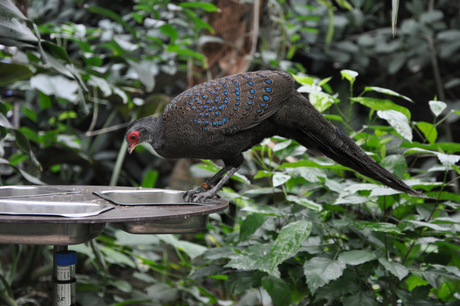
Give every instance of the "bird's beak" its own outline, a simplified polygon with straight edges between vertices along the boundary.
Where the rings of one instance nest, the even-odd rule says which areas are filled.
[[[133,154],[132,153],[134,150],[136,146],[136,144],[134,143],[130,144],[129,145],[128,150],[129,154]]]

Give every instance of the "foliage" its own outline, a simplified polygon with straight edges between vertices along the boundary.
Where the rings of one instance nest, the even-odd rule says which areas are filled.
[[[459,59],[458,24],[452,16],[454,5],[447,1],[408,1],[392,14],[384,2],[375,0],[322,1],[267,1],[267,9],[273,22],[266,35],[261,34],[259,51],[254,60],[254,68],[274,68],[286,70],[295,75],[299,88],[326,117],[342,127],[375,159],[414,188],[423,189],[430,199],[413,198],[382,186],[346,168],[319,157],[306,156],[305,149],[293,141],[276,137],[245,153],[246,163],[239,176],[220,194],[239,209],[230,224],[220,215],[211,215],[207,231],[193,235],[131,235],[111,226],[94,241],[71,247],[79,252],[77,299],[81,305],[254,305],[271,302],[275,305],[419,305],[455,305],[460,293],[459,196],[456,191],[460,147],[449,134],[450,125],[457,120],[460,110],[453,102],[459,82],[453,70]],[[136,148],[136,158],[126,159],[122,128],[132,119],[161,111],[173,95],[184,89],[183,80],[192,64],[207,68],[206,58],[199,52],[210,36],[202,36],[203,30],[214,32],[202,15],[219,9],[211,3],[191,1],[138,0],[131,9],[117,3],[89,2],[64,2],[58,9],[51,2],[34,1],[27,18],[6,0],[0,3],[0,29],[14,29],[14,34],[0,30],[0,45],[9,46],[0,50],[0,135],[1,174],[3,184],[112,184],[166,187],[171,166],[150,154],[145,148]],[[51,255],[49,247],[5,246],[2,250],[0,298],[7,305],[41,304],[49,302]],[[191,168],[198,175],[217,171],[216,164],[206,161]],[[395,38],[387,26],[395,24],[396,15],[399,19]],[[420,102],[426,104],[425,113],[419,114]]]

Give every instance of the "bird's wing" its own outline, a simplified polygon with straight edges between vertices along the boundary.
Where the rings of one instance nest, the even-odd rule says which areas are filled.
[[[166,120],[170,117],[180,112],[183,119],[198,126],[206,131],[217,132],[224,134],[231,134],[254,127],[277,111],[282,104],[291,97],[294,81],[290,75],[279,71],[259,71],[239,74],[216,79],[197,85],[180,94],[165,108],[164,115]]]

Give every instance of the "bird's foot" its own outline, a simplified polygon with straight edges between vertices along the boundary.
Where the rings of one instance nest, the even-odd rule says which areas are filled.
[[[201,203],[205,203],[207,199],[211,199],[215,197],[220,197],[217,195],[217,191],[212,189],[207,191],[205,187],[201,186],[197,188],[192,190],[187,191],[184,195],[184,199],[186,202]]]

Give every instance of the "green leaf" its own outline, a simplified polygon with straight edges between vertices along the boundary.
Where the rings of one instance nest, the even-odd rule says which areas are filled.
[[[149,170],[144,177],[144,178],[141,184],[141,187],[146,188],[154,188],[159,175],[159,172],[156,170]]]
[[[16,6],[12,1],[8,0],[2,0],[4,1],[0,1],[0,17],[15,18],[23,19],[24,20],[28,20],[28,19]]]
[[[329,95],[325,93],[319,92],[311,92],[309,95],[309,100],[312,105],[321,113],[328,109],[329,107],[335,103],[334,99]]]
[[[359,74],[358,72],[351,70],[347,70],[345,69],[340,71],[343,80],[345,77],[350,83],[354,83],[354,82]]]
[[[431,110],[436,117],[438,117],[444,110],[447,106],[447,104],[441,101],[435,101],[431,100],[430,102],[429,100],[429,105]]]
[[[165,234],[163,235],[158,235],[157,237],[161,240],[165,242],[186,253],[192,260],[201,255],[207,250],[207,248],[201,245],[193,243],[187,241],[183,241],[178,239],[173,235],[169,234]]]
[[[373,231],[382,232],[387,232],[396,234],[400,234],[401,232],[397,227],[395,224],[381,222],[361,221],[353,221],[353,225],[359,230],[369,229]]]
[[[314,78],[312,77],[301,75],[292,75],[292,76],[295,80],[297,82],[302,85],[313,85],[314,83]]]
[[[41,42],[41,43],[44,48],[44,50],[51,54],[56,58],[61,60],[69,64],[71,64],[71,62],[66,50],[63,48],[57,45],[50,42],[44,41]]]
[[[273,243],[266,244],[260,244],[251,246],[245,249],[242,253],[238,255],[232,256],[230,261],[224,266],[241,270],[258,270],[269,273],[271,275],[279,277],[280,274],[278,270],[272,269],[270,267],[270,258],[271,257],[267,256],[272,249]]]
[[[287,168],[306,167],[314,167],[322,169],[341,170],[348,170],[349,168],[340,165],[335,163],[319,161],[307,160],[300,160],[300,161],[281,164],[277,169]]]
[[[412,130],[409,124],[408,118],[402,113],[398,111],[392,110],[387,110],[383,111],[379,110],[378,112],[377,110],[377,115],[381,118],[387,120],[390,125],[403,137],[408,141],[412,141]]]
[[[276,187],[281,185],[288,181],[291,177],[288,175],[277,172],[273,176],[273,187]]]
[[[398,105],[391,101],[386,99],[382,99],[363,97],[358,97],[354,98],[351,98],[352,101],[357,102],[372,109],[377,111],[379,110],[383,111],[390,110],[394,110],[404,114],[407,117],[410,121],[411,115],[410,111],[406,108],[402,106]]]
[[[106,255],[105,259],[110,262],[122,266],[126,265],[131,267],[132,268],[136,268],[136,265],[132,259],[123,253],[120,252],[112,248],[106,246],[102,246],[104,247],[101,247],[101,251]]]
[[[342,296],[346,296],[348,293],[352,293],[356,292],[359,288],[359,283],[357,280],[357,276],[354,272],[353,274],[349,269],[345,269],[342,276],[336,280],[331,281],[327,284],[320,288],[318,290],[315,294],[315,300],[319,301],[323,299],[330,301],[341,298]]]
[[[243,222],[240,229],[240,238],[239,236],[240,241],[244,241],[245,240],[255,232],[269,217],[270,216],[258,214],[252,214],[247,216],[245,220]]]
[[[303,206],[307,208],[311,209],[315,211],[320,211],[322,210],[322,206],[321,205],[314,202],[305,198],[300,198],[296,196],[290,195],[289,194],[286,198],[286,200],[290,201]]]
[[[372,86],[366,86],[364,90],[365,92],[369,91],[373,91],[385,94],[399,97],[404,99],[410,102],[413,102],[413,100],[392,90],[384,88]]]
[[[220,11],[219,8],[214,5],[214,4],[202,2],[183,2],[178,5],[179,6],[185,8],[199,8],[204,10],[207,12],[215,12]]]
[[[234,294],[239,294],[244,292],[252,288],[256,288],[261,286],[261,281],[262,277],[266,276],[266,273],[258,271],[255,272],[251,271],[240,271],[233,273],[229,274],[228,279],[225,283],[225,288]]]
[[[371,293],[362,291],[363,290],[359,290],[356,294],[349,296],[344,297],[343,300],[343,306],[355,306],[360,305],[373,306],[377,306],[378,304],[375,298],[375,295]]]
[[[400,280],[402,280],[409,272],[409,271],[406,267],[401,264],[394,262],[389,262],[387,259],[383,258],[378,258],[379,262],[384,266],[387,271],[394,275]]]
[[[302,241],[309,237],[312,229],[312,223],[309,221],[303,221],[305,220],[291,223],[285,226],[281,229],[279,234],[270,253],[270,269],[272,270],[276,268],[280,263],[296,254],[301,246]]]
[[[426,153],[434,155],[436,155],[441,163],[444,164],[442,165],[448,169],[449,169],[454,165],[460,160],[460,155],[446,154],[428,150],[420,148],[412,148],[405,151],[404,154],[411,153]]]
[[[16,82],[30,77],[33,73],[31,69],[26,65],[12,63],[8,63],[0,62],[0,86],[4,86],[8,84]]]
[[[137,38],[137,34],[136,30],[132,27],[125,21],[116,13],[112,11],[111,10],[96,6],[89,6],[91,7],[87,7],[88,11],[98,14],[106,16],[118,22],[127,28],[135,38]]]
[[[352,251],[342,252],[339,256],[339,260],[347,264],[352,265],[357,265],[376,259],[376,258],[375,254],[365,250],[354,250]]]
[[[420,121],[416,123],[417,126],[424,135],[425,137],[428,141],[431,144],[435,143],[438,135],[437,130],[435,126],[429,123]]]
[[[291,303],[291,294],[290,289],[288,285],[284,280],[272,277],[273,276],[266,276],[262,278],[262,287],[267,291],[271,298],[274,305],[277,306],[289,306]]]
[[[138,78],[140,82],[144,85],[147,92],[152,92],[155,86],[155,80],[154,76],[147,66],[128,59],[127,61],[129,64],[134,70],[138,75]]]
[[[400,146],[400,147],[413,148],[419,148],[427,150],[436,151],[442,150],[443,151],[448,154],[456,152],[460,152],[460,143],[454,143],[444,142],[433,144],[424,144],[417,142],[403,142]]]
[[[327,284],[332,280],[339,278],[342,274],[346,267],[345,263],[340,261],[327,258],[318,257],[314,257],[309,261],[305,262],[304,267],[304,273],[306,277],[306,281],[311,292],[314,294],[317,289]]]
[[[336,2],[341,8],[349,10],[352,10],[353,8],[349,2],[345,0],[336,0]]]
[[[170,37],[172,42],[174,43],[176,40],[178,36],[178,32],[177,31],[172,25],[168,24],[165,24],[159,27],[159,28],[162,33]]]

